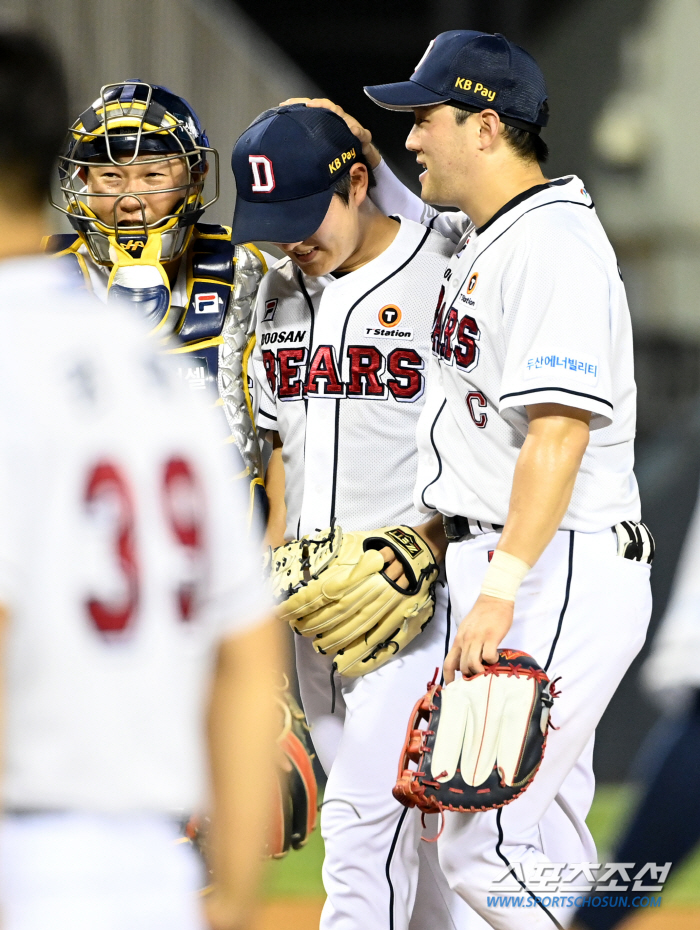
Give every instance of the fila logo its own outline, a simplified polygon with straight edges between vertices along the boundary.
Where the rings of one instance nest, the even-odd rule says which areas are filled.
[[[271,192],[275,187],[275,181],[273,167],[271,159],[263,155],[249,155],[249,161],[253,174],[254,182],[252,185],[252,191],[258,193],[264,193]]]
[[[385,328],[395,328],[400,321],[402,316],[400,309],[394,305],[386,305],[380,309],[378,316],[379,321]]]
[[[195,314],[208,314],[217,313],[219,309],[219,296],[215,293],[207,293],[205,294],[199,294],[195,295],[195,301],[194,310]]]
[[[274,318],[278,303],[278,299],[274,298],[265,302],[265,311],[263,319],[263,322],[271,322]]]

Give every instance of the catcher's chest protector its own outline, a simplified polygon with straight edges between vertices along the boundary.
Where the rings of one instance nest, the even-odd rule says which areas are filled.
[[[497,664],[486,666],[484,672],[467,679],[458,679],[444,687],[432,684],[413,710],[399,765],[398,781],[393,791],[394,797],[407,807],[417,806],[427,814],[444,811],[479,812],[505,806],[524,792],[534,777],[543,758],[552,703],[557,695],[548,677],[532,657],[522,652],[502,650]]]

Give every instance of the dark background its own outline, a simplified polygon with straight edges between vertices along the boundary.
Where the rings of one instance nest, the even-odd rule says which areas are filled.
[[[474,29],[501,33],[531,50],[546,43],[548,35],[573,10],[587,6],[582,0],[439,0],[435,2],[355,0],[351,3],[314,5],[306,16],[299,5],[277,0],[269,0],[265,3],[246,5],[245,12],[326,94],[375,131],[376,141],[394,165],[404,170],[409,178],[417,177],[413,159],[402,147],[413,117],[404,114],[382,115],[363,92],[362,85],[408,79],[431,39],[440,32],[451,29]],[[615,0],[618,16],[612,9],[606,17],[605,37],[598,51],[604,70],[610,71],[607,50],[615,45],[615,20],[619,19],[619,9],[643,7],[642,0]],[[568,77],[553,81],[554,105],[561,85]],[[577,170],[576,164],[566,170]]]

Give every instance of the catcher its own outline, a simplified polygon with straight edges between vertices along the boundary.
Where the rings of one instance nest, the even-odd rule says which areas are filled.
[[[76,232],[48,237],[44,244],[45,251],[68,260],[87,288],[105,303],[115,298],[135,304],[151,323],[154,332],[181,361],[180,373],[192,390],[202,391],[208,381],[217,385],[231,432],[251,481],[251,495],[264,510],[260,448],[252,421],[252,410],[247,389],[247,368],[253,324],[252,314],[257,288],[270,259],[250,243],[233,247],[228,227],[200,222],[205,210],[218,199],[218,153],[212,148],[196,114],[187,101],[162,86],[136,80],[103,85],[98,98],[71,124],[58,161],[58,179],[63,201],[51,204],[66,216]],[[205,196],[205,183],[213,189],[210,197]]]
[[[218,199],[218,153],[212,148],[196,114],[187,101],[162,86],[134,80],[103,85],[98,98],[71,124],[58,160],[59,185],[64,201],[51,203],[67,217],[76,232],[48,237],[43,248],[70,265],[87,288],[106,304],[115,298],[132,304],[152,323],[152,331],[181,362],[180,374],[192,390],[204,391],[208,382],[217,385],[235,447],[244,461],[233,464],[239,478],[250,478],[250,512],[266,513],[260,445],[253,421],[247,369],[253,342],[253,311],[258,285],[271,259],[250,243],[233,246],[229,227],[201,223],[203,212]],[[289,695],[284,693],[285,725],[281,727],[279,788],[272,803],[276,815],[268,852],[275,857],[304,844],[315,823],[316,784],[304,734],[305,725]],[[213,196],[205,196],[205,183],[211,171]]]
[[[327,896],[320,927],[407,930],[417,893],[421,828],[419,812],[406,810],[391,796],[403,734],[418,682],[425,683],[442,664],[451,636],[447,593],[436,564],[443,553],[431,543],[432,526],[411,504],[416,471],[415,427],[423,402],[432,313],[422,295],[442,282],[449,243],[415,222],[384,216],[367,197],[374,179],[344,121],[328,111],[290,104],[262,114],[238,139],[231,159],[238,189],[232,241],[273,240],[286,255],[267,274],[258,293],[256,336],[252,370],[259,403],[257,422],[275,446],[265,477],[270,504],[269,539],[276,545],[295,540],[273,553],[273,574],[280,596],[293,595],[280,609],[297,633],[295,645],[302,700],[319,758],[329,777],[320,821],[326,852],[323,874]],[[419,897],[430,916],[413,915],[414,926],[463,926],[461,901],[451,894],[435,863],[437,877]],[[348,611],[324,609],[344,590]],[[328,586],[304,583],[317,574]],[[392,569],[381,574],[387,558],[395,559]]]

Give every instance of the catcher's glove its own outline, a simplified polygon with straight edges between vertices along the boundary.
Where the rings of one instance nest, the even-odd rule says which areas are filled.
[[[298,849],[304,846],[316,825],[317,807],[317,785],[312,762],[314,754],[309,735],[309,728],[302,710],[289,692],[285,691],[279,701],[283,717],[282,729],[277,741],[280,751],[277,782],[273,807],[273,819],[267,853],[274,858],[282,858],[290,848]]]
[[[321,533],[303,537],[277,549],[272,554],[271,579],[277,598],[284,599],[278,610],[279,617],[288,621],[296,633],[312,638],[315,651],[335,654],[335,668],[343,675],[356,677],[378,668],[415,638],[431,619],[434,612],[434,587],[439,568],[427,544],[408,526],[389,527],[369,532],[345,532],[337,525]],[[410,585],[402,589],[383,573],[384,559],[378,550],[389,546],[401,562]]]
[[[265,850],[266,855],[273,858],[283,858],[290,848],[298,849],[304,846],[316,825],[317,811],[317,784],[313,769],[314,754],[309,737],[309,729],[303,712],[290,693],[286,689],[278,700],[281,713],[281,732],[277,739],[279,749],[277,771],[272,804],[272,821],[270,829],[270,837]],[[209,818],[195,815],[185,824],[184,835],[197,849],[206,864]]]
[[[448,810],[466,812],[486,811],[506,805],[523,793],[533,779],[543,758],[552,703],[558,695],[548,677],[531,656],[523,652],[501,650],[497,664],[485,666],[485,671],[469,678],[458,678],[444,688],[430,683],[428,693],[416,704],[409,723],[406,741],[400,758],[398,780],[393,792],[395,798],[407,807],[417,806],[427,814]],[[410,762],[417,764],[417,769],[408,768]],[[427,721],[426,728],[420,728],[421,721]]]

